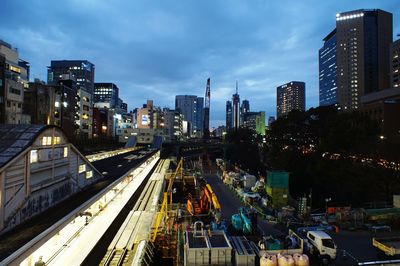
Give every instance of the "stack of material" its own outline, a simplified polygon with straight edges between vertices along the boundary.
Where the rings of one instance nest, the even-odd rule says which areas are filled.
[[[267,174],[266,191],[272,200],[272,203],[275,208],[280,208],[287,205],[288,201],[289,189],[289,174],[288,172],[280,171],[268,171]]]

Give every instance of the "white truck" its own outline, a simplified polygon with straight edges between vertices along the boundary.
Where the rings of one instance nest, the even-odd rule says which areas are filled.
[[[336,260],[336,246],[332,238],[328,234],[323,231],[306,231],[304,234],[300,233],[298,234],[290,229],[285,241],[285,247],[281,249],[277,249],[271,250],[267,248],[268,245],[263,241],[259,241],[259,248],[262,248],[259,252],[259,256],[267,255],[286,254],[284,255],[303,254],[309,254],[313,256],[318,257],[321,261],[323,265],[327,265],[331,260]]]
[[[323,264],[328,264],[330,260],[332,260],[336,259],[337,249],[336,245],[333,240],[328,234],[323,231],[308,231],[306,234],[306,239],[309,244],[310,251],[309,249],[310,254],[318,256],[321,260],[322,260]]]

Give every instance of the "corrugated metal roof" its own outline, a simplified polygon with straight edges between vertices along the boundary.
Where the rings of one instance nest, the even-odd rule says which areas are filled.
[[[52,126],[44,125],[20,125],[0,124],[0,167],[4,166],[9,161],[27,148],[43,130]]]

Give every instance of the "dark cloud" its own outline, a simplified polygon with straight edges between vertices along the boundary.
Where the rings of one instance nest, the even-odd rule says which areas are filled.
[[[146,99],[153,99],[156,105],[173,107],[175,94],[195,94],[203,97],[206,80],[210,75],[212,82],[211,118],[214,126],[225,119],[225,100],[230,99],[235,87],[235,81],[239,80],[239,91],[242,99],[249,99],[252,110],[265,110],[267,115],[275,115],[276,87],[291,80],[306,81],[307,107],[316,106],[318,102],[318,50],[322,44],[322,38],[335,27],[335,13],[360,8],[380,8],[394,13],[394,22],[399,18],[398,0],[319,1],[315,0],[303,1],[269,1],[265,0],[245,1],[171,1],[167,0],[154,2],[142,0],[136,1],[77,0],[61,1],[40,0],[24,1],[3,0],[1,5],[0,28],[0,38],[19,48],[21,57],[32,63],[31,76],[46,80],[46,68],[52,59],[88,59],[96,65],[96,80],[114,82],[121,88],[121,95],[131,108],[142,105]],[[400,31],[398,23],[394,24],[395,34]]]

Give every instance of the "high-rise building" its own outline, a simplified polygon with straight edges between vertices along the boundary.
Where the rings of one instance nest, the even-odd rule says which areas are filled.
[[[232,123],[233,123],[232,110],[232,103],[231,101],[227,101],[226,104],[226,130],[229,131],[233,128]]]
[[[175,109],[181,113],[185,121],[189,122],[190,126],[190,137],[202,137],[204,122],[204,97],[199,97],[192,95],[177,95],[175,99]]]
[[[24,96],[24,88],[28,88],[27,70],[19,65],[19,57],[18,50],[14,48],[9,44],[1,40],[0,41],[0,54],[3,54],[1,61],[0,71],[3,71],[3,82],[1,85],[3,89],[0,96],[1,97],[0,106],[1,113],[0,118],[2,118],[0,123],[15,124],[19,124],[30,123],[30,115],[24,115],[22,107]]]
[[[275,123],[275,117],[273,116],[269,116],[268,121],[268,126],[269,128],[274,121]]]
[[[241,109],[241,113],[244,114],[250,111],[250,105],[248,100],[243,100],[242,102]]]
[[[250,111],[250,105],[248,100],[244,100],[243,99],[242,104],[240,108],[240,126],[244,126],[245,116],[246,113]]]
[[[95,65],[86,60],[52,60],[51,64],[48,68],[48,85],[56,85],[60,79],[70,79],[76,81],[77,89],[77,95],[79,102],[80,109],[78,111],[79,117],[76,122],[79,127],[78,134],[82,137],[92,138],[93,103]],[[65,77],[69,75],[69,78]]]
[[[336,29],[335,29],[327,35],[323,40],[324,42],[323,47],[319,51],[319,105],[324,106],[333,105],[337,103],[337,75],[336,52]]]
[[[370,93],[385,89],[390,86],[389,55],[390,53],[389,48],[392,41],[392,14],[379,9],[369,10],[362,9],[358,10],[340,13],[336,15],[337,61],[337,80],[338,90],[337,97],[340,110],[352,110],[360,108],[361,100],[361,96]]]
[[[287,114],[293,110],[305,111],[305,82],[293,81],[286,84],[277,87],[277,116],[278,118],[282,116]]]
[[[391,55],[390,62],[390,67],[391,87],[394,88],[399,88],[400,86],[400,39],[397,40],[391,44],[390,55]]]
[[[233,129],[237,130],[240,126],[240,98],[238,92],[238,82],[236,82],[236,93],[232,95],[232,102],[233,108],[232,112],[233,124]]]
[[[114,109],[118,106],[119,88],[113,83],[95,83],[94,86],[94,105],[95,107],[104,108],[109,108]]]

